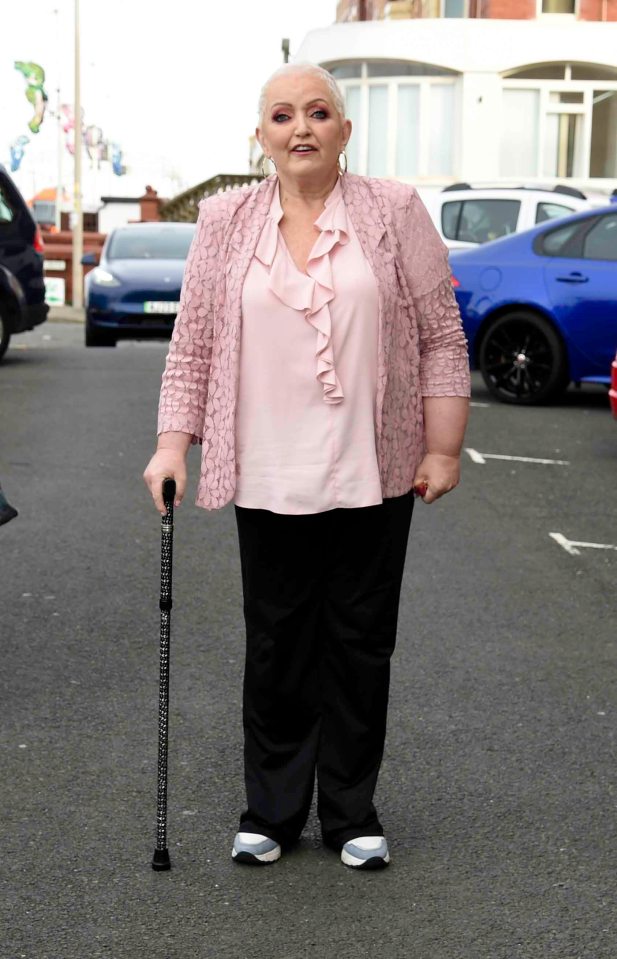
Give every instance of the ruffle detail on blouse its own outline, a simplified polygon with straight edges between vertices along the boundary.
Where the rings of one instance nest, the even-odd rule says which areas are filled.
[[[307,321],[316,331],[316,377],[322,385],[324,402],[334,405],[342,401],[344,394],[336,373],[332,342],[332,324],[329,304],[335,295],[330,254],[337,244],[344,245],[350,240],[344,201],[339,181],[325,202],[325,208],[315,223],[320,232],[310,253],[305,274],[298,269],[286,247],[278,226],[283,214],[280,203],[278,186],[274,192],[271,207],[254,255],[269,269],[269,289],[288,307],[303,312]]]

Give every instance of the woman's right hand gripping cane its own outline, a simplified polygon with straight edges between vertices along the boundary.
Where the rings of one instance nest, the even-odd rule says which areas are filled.
[[[176,484],[176,493],[173,506],[178,508],[185,494],[187,476],[186,463],[187,452],[191,444],[192,438],[189,434],[177,432],[160,433],[156,451],[144,471],[143,478],[153,498],[154,504],[161,515],[166,515],[166,510],[163,499],[162,487],[165,479],[173,479]]]

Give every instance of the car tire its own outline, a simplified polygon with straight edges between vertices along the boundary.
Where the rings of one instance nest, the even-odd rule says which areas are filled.
[[[0,358],[1,360],[7,350],[11,338],[11,334],[8,323],[1,310],[0,311]]]
[[[559,334],[548,320],[534,312],[521,309],[503,315],[491,323],[482,338],[478,354],[478,365],[485,383],[490,393],[501,402],[519,405],[530,405],[541,404],[555,397],[565,390],[570,380],[565,346]]]
[[[93,328],[86,318],[85,333],[85,347],[116,347],[117,339],[113,332]]]

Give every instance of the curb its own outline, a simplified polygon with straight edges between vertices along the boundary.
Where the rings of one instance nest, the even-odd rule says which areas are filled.
[[[62,307],[50,307],[47,318],[47,322],[58,323],[62,322],[77,323],[85,323],[85,310],[68,306]]]

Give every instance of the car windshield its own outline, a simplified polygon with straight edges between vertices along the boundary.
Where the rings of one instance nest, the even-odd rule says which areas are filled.
[[[177,224],[179,225],[151,226],[144,228],[135,227],[117,229],[111,238],[106,254],[107,259],[186,259],[195,229],[195,224]]]

